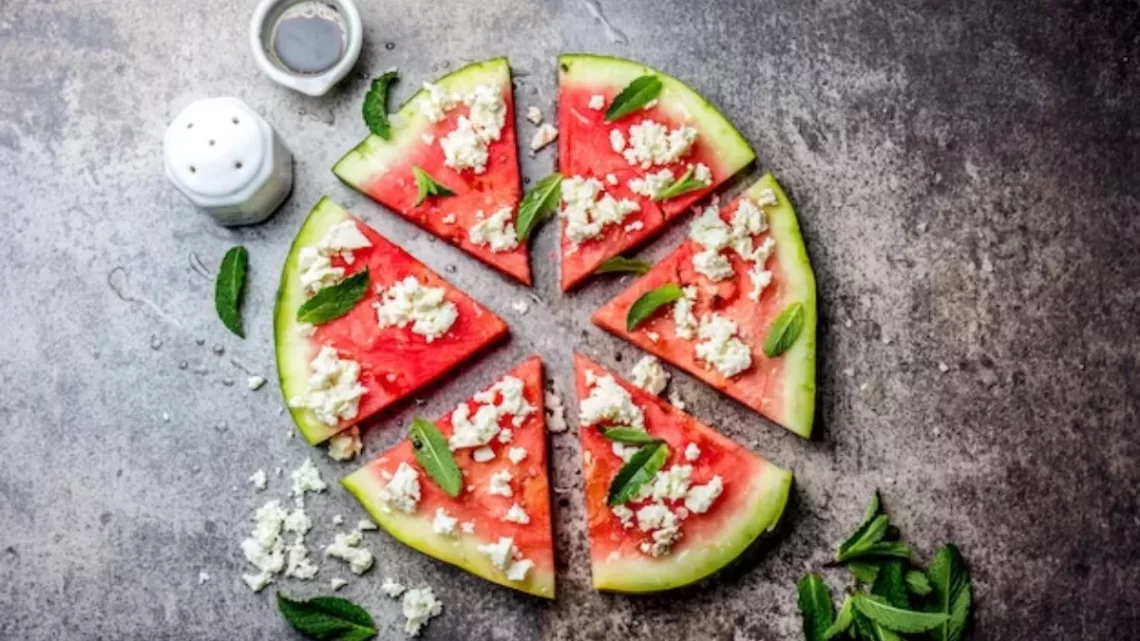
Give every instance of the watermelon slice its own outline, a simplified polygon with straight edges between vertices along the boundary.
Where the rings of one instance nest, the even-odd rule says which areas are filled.
[[[719,252],[732,266],[732,276],[715,282],[695,270],[693,259],[704,248],[691,238],[593,316],[595,324],[676,365],[802,437],[810,438],[815,404],[815,354],[816,298],[814,277],[792,205],[773,176],[768,173],[734,202],[719,210],[720,217],[728,226],[745,199],[765,213],[768,230],[750,236],[754,248],[770,243],[771,253],[760,265],[770,274],[770,281],[753,300],[752,270],[755,262],[748,263],[729,247]],[[688,339],[678,335],[675,306],[658,309],[657,313],[632,331],[627,330],[627,317],[630,307],[640,296],[670,282],[689,288],[695,296],[691,303],[693,319],[722,317],[734,321],[739,339],[748,347],[752,364],[740,373],[727,375],[713,364],[698,357],[696,348],[702,341],[698,334]],[[783,354],[769,359],[762,348],[775,319],[794,302],[802,304],[802,327],[798,339]]]
[[[456,499],[444,492],[416,461],[411,442],[406,439],[342,481],[384,529],[407,545],[491,581],[538,596],[555,597],[554,566],[544,415],[541,360],[534,356],[436,422],[441,433],[449,439],[465,485]],[[489,430],[472,439],[471,423],[480,424],[479,415],[494,407]],[[418,489],[409,493],[405,482],[413,473]],[[456,424],[466,425],[467,429],[456,429]]]
[[[792,481],[791,473],[768,462],[671,405],[621,379],[580,355],[575,355],[576,383],[580,406],[586,506],[591,552],[593,583],[596,589],[623,592],[652,592],[684,586],[716,572],[737,557],[763,533],[774,529],[785,507]],[[640,495],[611,509],[607,504],[611,484],[634,446],[616,444],[602,435],[604,428],[633,424],[667,445],[668,459],[644,489],[653,496]]]
[[[326,197],[315,205],[299,232],[285,261],[275,311],[275,345],[281,386],[294,421],[310,445],[317,444],[401,400],[450,371],[460,363],[507,334],[507,325],[495,315]],[[370,280],[368,292],[346,315],[316,326],[297,321],[298,310],[322,281],[326,285],[368,268]],[[444,313],[434,328],[413,320],[381,327],[377,306],[389,298],[383,292],[412,292],[421,286],[420,294],[443,293],[443,300],[435,307]],[[367,244],[347,251],[336,251],[336,246],[343,246],[347,234],[348,246]]]
[[[575,177],[596,180],[615,200],[627,199],[638,204],[639,210],[629,214],[618,224],[606,224],[598,235],[577,243],[567,232],[567,220],[562,221],[561,266],[561,288],[566,291],[584,281],[603,261],[637,246],[662,229],[665,224],[751,162],[755,155],[744,138],[716,108],[683,82],[640,63],[606,56],[574,54],[560,56],[558,109],[559,135],[559,171],[566,180]],[[687,152],[665,165],[636,166],[614,149],[611,137],[619,135],[624,143],[631,141],[631,128],[640,127],[647,121],[665,126],[670,132],[686,126],[696,130],[696,138]],[[660,202],[630,189],[630,181],[668,170],[679,180],[689,166],[706,166],[710,176],[706,187]],[[664,85],[654,105],[605,124],[606,108],[630,82],[643,75],[655,75]]]
[[[404,103],[393,117],[390,141],[372,134],[334,164],[333,171],[344,183],[376,200],[427,231],[455,245],[489,265],[526,284],[531,283],[527,244],[515,240],[514,219],[521,195],[510,68],[505,57],[467,65],[439,79],[432,87],[426,86]],[[483,122],[479,116],[501,122],[501,132],[485,146],[486,160],[482,170],[459,163],[449,167],[444,149],[448,136],[459,129],[461,122]],[[417,186],[412,167],[418,167],[456,195],[444,197],[429,197],[417,206]],[[498,245],[473,231],[480,221],[489,221],[500,211],[508,210],[499,220],[510,236],[500,236]],[[494,105],[502,111],[485,111],[486,100],[477,115],[463,99],[476,96],[502,101]]]

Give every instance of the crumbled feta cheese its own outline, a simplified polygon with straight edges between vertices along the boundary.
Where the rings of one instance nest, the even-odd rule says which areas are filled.
[[[615,441],[611,446],[611,451],[625,462],[628,462],[638,450],[638,446],[623,444]]]
[[[204,571],[200,571],[198,577],[198,582],[200,585],[208,582],[211,578],[208,573]]]
[[[512,429],[508,428],[502,428],[499,433],[497,439],[500,443],[507,444],[511,442],[513,438],[513,433]]]
[[[332,266],[329,257],[320,254],[319,250],[314,247],[302,247],[298,255],[298,265],[300,272],[300,283],[305,293],[311,296],[325,286],[338,282],[344,275],[344,269]]]
[[[432,525],[433,531],[437,534],[444,536],[456,536],[458,531],[457,529],[458,519],[449,515],[445,509],[440,507],[436,509]]]
[[[532,561],[524,559],[512,563],[506,571],[505,576],[509,581],[518,582],[524,581],[529,571],[534,565]]]
[[[737,326],[733,320],[719,314],[703,317],[697,333],[702,342],[698,342],[695,349],[697,357],[713,365],[724,377],[731,377],[748,369],[753,364],[750,349],[736,336]]]
[[[491,475],[488,482],[488,494],[494,496],[513,497],[513,491],[510,484],[513,478],[513,474],[508,470],[501,470]]]
[[[748,298],[754,301],[758,301],[764,289],[771,283],[773,276],[771,272],[763,268],[761,263],[755,263],[749,273],[752,285],[748,294]]]
[[[607,375],[595,379],[588,397],[580,402],[580,421],[582,426],[589,426],[604,421],[617,425],[644,429],[644,416],[641,409],[635,405],[629,392],[617,383],[613,376]]]
[[[420,490],[419,473],[405,462],[401,462],[392,478],[380,492],[379,498],[386,505],[408,514],[412,514],[416,511],[421,495]]]
[[[665,388],[669,379],[668,375],[657,358],[652,356],[645,356],[634,366],[631,373],[632,381],[636,386],[656,395],[660,394]]]
[[[676,465],[657,472],[653,483],[642,486],[642,491],[647,497],[657,501],[670,500],[681,500],[685,497],[691,485],[692,467],[688,465]]]
[[[660,339],[660,334],[656,332],[651,331],[647,331],[646,334],[647,338],[652,342],[657,343]]]
[[[730,245],[733,238],[732,229],[722,220],[718,207],[710,206],[703,210],[700,216],[694,219],[690,228],[689,238],[706,250],[716,252]]]
[[[349,461],[355,458],[362,450],[362,443],[358,426],[354,425],[330,438],[328,448],[328,455],[333,459],[339,461]]]
[[[529,305],[526,301],[522,300],[517,300],[511,303],[512,308],[518,315],[525,315],[529,310]]]
[[[526,418],[535,412],[536,408],[527,402],[524,392],[525,386],[521,379],[511,376],[506,376],[489,388],[477,394],[473,398],[477,403],[490,404],[497,402],[496,408],[500,416],[511,416],[514,427],[519,427],[525,422]]]
[[[503,521],[516,523],[525,525],[530,523],[530,518],[523,507],[519,503],[514,503],[507,511],[502,518]]]
[[[651,537],[652,541],[641,542],[639,550],[643,553],[653,557],[659,557],[664,556],[670,553],[674,544],[681,538],[682,534],[679,526],[656,530],[652,532]]]
[[[513,464],[518,464],[527,458],[527,450],[521,447],[511,447],[508,452],[508,458]]]
[[[488,143],[498,140],[505,125],[506,114],[507,110],[502,91],[499,87],[490,85],[480,85],[462,99],[469,108],[469,115],[471,120],[475,125],[481,138]]]
[[[470,119],[464,116],[460,116],[455,129],[446,135],[440,142],[445,158],[445,165],[458,171],[473,170],[477,175],[485,172],[489,156],[487,144],[481,138]]]
[[[385,577],[380,588],[388,597],[394,599],[399,597],[406,591],[406,587],[390,577]]]
[[[321,477],[320,472],[313,463],[311,459],[307,458],[300,467],[290,473],[292,481],[291,494],[298,503],[303,504],[305,493],[320,493],[325,491],[327,486]]]
[[[330,589],[333,591],[338,591],[347,585],[349,583],[345,580],[340,578],[333,578],[330,582]]]
[[[612,173],[608,173],[605,177],[606,183],[612,186],[615,186],[619,184],[619,180],[616,175]]]
[[[549,124],[543,124],[534,134],[530,143],[530,149],[532,153],[538,151],[547,146],[557,139],[558,133],[558,129]]]
[[[537,409],[526,401],[523,382],[516,377],[508,376],[473,397],[477,408],[472,417],[470,408],[466,402],[460,404],[452,414],[452,421],[454,430],[449,442],[451,449],[457,449],[486,446],[500,431],[499,420],[504,417],[512,417],[512,425],[519,426]]]
[[[511,207],[505,207],[484,218],[481,211],[476,214],[477,221],[471,227],[469,231],[469,239],[473,244],[481,246],[489,246],[492,252],[499,253],[512,250],[518,247],[518,237],[513,224]]]
[[[333,524],[338,526],[344,524],[344,517],[338,514],[333,516],[331,520]]]
[[[630,179],[628,185],[631,191],[638,194],[652,199],[657,197],[661,192],[672,184],[675,180],[675,175],[669,168],[664,168],[659,171],[646,173],[644,177]]]
[[[707,185],[711,183],[712,179],[711,171],[708,166],[703,163],[699,163],[694,166],[691,166],[693,170],[692,178],[697,181]]]
[[[424,89],[420,94],[421,98],[419,109],[428,120],[434,123],[438,123],[444,119],[447,111],[459,104],[459,98],[441,86],[430,83],[424,83]]]
[[[548,431],[552,433],[560,433],[565,432],[570,428],[565,420],[564,407],[560,397],[552,391],[545,391],[544,396],[545,412],[547,416],[546,425]]]
[[[647,169],[655,165],[666,165],[676,161],[688,153],[697,139],[698,133],[694,127],[683,126],[670,130],[666,126],[652,120],[647,119],[630,127],[628,148],[623,151],[614,148],[621,153],[629,164]]]
[[[336,224],[329,229],[318,243],[317,248],[322,255],[328,256],[340,254],[347,264],[352,264],[354,260],[353,251],[373,246],[370,241],[360,230],[354,220],[350,219]]]
[[[536,106],[533,105],[528,107],[526,114],[526,119],[536,126],[540,125],[543,120],[543,115],[540,109]]]
[[[460,526],[462,532],[465,534],[474,534],[475,530],[475,526],[474,522],[470,521],[462,522]]]
[[[454,303],[446,299],[446,290],[441,287],[425,287],[414,276],[409,276],[389,287],[379,290],[381,302],[373,304],[377,311],[379,327],[384,328],[394,326],[402,328],[412,323],[412,331],[424,337],[429,343],[445,334],[458,319],[458,310]]]
[[[686,406],[677,389],[673,387],[669,392],[667,396],[669,401],[672,406],[679,410],[684,411]]]
[[[430,133],[425,133],[421,136],[421,140],[424,144],[429,145],[433,144],[435,140],[434,134]]]
[[[626,232],[632,232],[639,231],[644,229],[644,223],[641,221],[635,221],[628,224],[624,228]]]
[[[516,550],[514,546],[513,538],[507,537],[500,537],[496,543],[479,545],[477,549],[480,553],[486,555],[493,566],[500,570],[504,571],[508,568]]]
[[[647,532],[652,530],[673,527],[679,525],[679,520],[670,508],[662,503],[658,502],[652,502],[638,509],[636,513],[637,524],[640,530]]]
[[[413,637],[417,636],[421,630],[432,618],[441,614],[443,607],[430,587],[419,588],[407,590],[403,595],[402,606],[402,613],[406,619],[405,626],[405,633]]]
[[[315,326],[309,323],[298,323],[296,327],[297,334],[302,337],[307,338],[312,336],[315,331]]]
[[[370,520],[366,519],[362,519],[358,521],[356,528],[357,530],[362,532],[367,531],[373,531],[378,530],[378,526]]]
[[[602,110],[605,106],[605,96],[600,94],[595,94],[590,97],[588,104],[588,108],[595,110]]]
[[[450,225],[455,223],[457,219],[456,213],[451,213],[441,218],[441,222],[444,224]]]
[[[252,391],[256,391],[266,384],[267,380],[263,377],[258,375],[252,375],[247,378],[247,387]]]
[[[478,463],[485,463],[495,459],[495,454],[493,449],[487,445],[474,450],[472,454],[472,459]]]
[[[705,250],[692,255],[692,264],[695,271],[714,282],[721,281],[732,277],[735,273],[730,261],[727,257],[713,250]]]
[[[633,526],[634,512],[627,506],[619,504],[611,508],[612,513],[618,518],[623,528],[628,529]]]
[[[618,200],[609,194],[605,194],[603,184],[595,178],[583,178],[576,175],[563,179],[561,190],[563,207],[559,215],[566,221],[565,232],[567,236],[575,245],[600,235],[606,225],[620,225],[628,215],[640,210],[640,205],[633,200],[625,199]]]
[[[287,562],[284,576],[305,580],[313,578],[318,573],[318,567],[310,560],[307,547],[305,546],[303,534],[299,533],[295,538],[293,543],[286,548],[286,556]]]
[[[288,401],[291,408],[309,409],[319,422],[328,426],[336,426],[343,420],[352,420],[357,416],[359,408],[359,400],[367,391],[359,382],[360,364],[355,361],[340,358],[334,348],[324,345],[310,364],[311,374],[307,381],[305,393]]]
[[[249,480],[258,491],[263,491],[267,488],[268,480],[267,476],[263,469],[259,469],[250,476]]]
[[[610,133],[610,139],[611,147],[615,153],[622,153],[626,146],[626,140],[624,135],[619,129],[613,129]]]
[[[701,452],[699,446],[695,443],[689,443],[684,450],[684,456],[687,461],[694,462],[699,459]]]
[[[723,479],[718,475],[712,478],[707,484],[692,486],[687,493],[684,504],[689,511],[695,514],[702,514],[708,511],[713,503],[723,491]]]
[[[272,582],[272,575],[267,572],[263,572],[256,574],[243,574],[242,577],[243,581],[250,587],[253,592],[259,592]]]
[[[696,298],[697,292],[695,287],[690,286],[683,289],[685,295],[674,303],[673,308],[673,315],[676,328],[675,331],[678,337],[687,340],[691,340],[696,334],[698,323],[693,311],[693,303]]]
[[[359,547],[361,540],[361,534],[358,530],[348,533],[337,533],[334,538],[334,542],[325,548],[324,552],[326,556],[339,559],[348,563],[350,571],[358,575],[362,574],[372,567],[374,560],[373,555],[366,549]]]
[[[765,212],[747,198],[742,198],[732,218],[732,233],[733,237],[752,236],[767,231],[768,224]]]
[[[757,204],[761,206],[774,206],[779,204],[778,199],[773,190],[769,188],[766,188],[757,195]]]
[[[285,547],[281,534],[283,526],[288,514],[281,506],[279,501],[270,501],[257,510],[254,516],[254,528],[250,536],[242,541],[240,546],[247,561],[258,569],[259,573],[255,575],[245,574],[242,578],[256,593],[272,582],[272,575],[281,572],[285,566]]]

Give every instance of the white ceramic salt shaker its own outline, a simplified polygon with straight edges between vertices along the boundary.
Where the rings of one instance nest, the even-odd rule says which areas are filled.
[[[269,217],[281,204],[291,189],[293,176],[292,155],[269,123],[242,101],[231,97],[219,97],[196,101],[184,109],[174,120],[167,130],[164,141],[165,168],[168,177],[181,192],[196,205],[211,214],[222,225],[233,226],[259,223]]]

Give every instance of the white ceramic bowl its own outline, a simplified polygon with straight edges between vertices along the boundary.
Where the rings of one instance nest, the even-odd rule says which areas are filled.
[[[358,9],[352,0],[319,0],[335,9],[343,19],[345,31],[344,55],[339,62],[327,71],[317,74],[304,74],[296,73],[280,65],[270,58],[269,49],[274,24],[286,9],[305,0],[260,0],[251,19],[249,31],[250,46],[256,62],[261,70],[277,83],[311,96],[322,96],[347,75],[358,59],[362,45],[362,24]]]

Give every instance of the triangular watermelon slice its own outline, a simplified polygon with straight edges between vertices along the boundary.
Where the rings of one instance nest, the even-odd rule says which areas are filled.
[[[657,397],[616,376],[580,355],[575,356],[576,386],[579,399],[585,486],[585,497],[591,553],[593,584],[596,589],[623,592],[654,592],[686,585],[712,574],[736,558],[762,534],[775,528],[789,496],[792,473],[772,464]],[[613,508],[607,504],[612,482],[637,446],[617,444],[602,435],[606,428],[631,425],[666,443],[667,460],[638,496]]]
[[[507,334],[508,328],[504,321],[440,277],[423,264],[327,198],[322,198],[311,211],[294,241],[284,265],[275,310],[275,340],[280,384],[294,421],[308,442],[315,445],[401,400],[455,368],[460,363]],[[321,283],[328,285],[368,268],[370,282],[367,293],[346,315],[316,326],[297,321],[298,309]],[[400,296],[423,295],[426,302],[417,313],[438,311],[437,317],[421,324],[418,319],[391,319],[381,328],[380,310],[400,306]],[[442,298],[433,302],[430,297],[442,294]]]
[[[638,204],[640,210],[627,214],[620,223],[605,225],[597,236],[576,242],[567,232],[567,220],[562,220],[561,285],[565,291],[585,280],[601,263],[636,246],[655,234],[668,222],[751,162],[755,156],[745,139],[719,111],[683,82],[637,62],[606,56],[572,54],[559,57],[559,170],[564,181],[576,178],[592,179],[617,201],[627,199]],[[624,150],[632,148],[631,128],[640,128],[647,122],[664,126],[669,133],[684,128],[694,128],[697,135],[690,148],[673,162],[645,167],[634,157],[635,165],[614,147],[612,137],[619,136]],[[705,166],[710,174],[707,187],[658,202],[630,189],[630,182],[668,169],[678,181],[689,167]],[[609,104],[630,82],[647,74],[661,79],[663,87],[653,106],[631,113],[610,123],[603,122]]]
[[[555,585],[541,362],[534,356],[436,422],[441,433],[448,438],[465,484],[457,499],[443,491],[416,460],[410,440],[403,441],[342,481],[383,528],[402,542],[426,554],[455,565],[492,582],[546,598],[554,598]],[[478,433],[481,412],[490,412],[489,430]],[[455,429],[460,422],[468,429]]]
[[[629,288],[596,312],[592,320],[599,326],[676,365],[804,438],[810,437],[815,406],[815,362],[816,294],[814,277],[792,205],[773,176],[768,173],[739,198],[719,210],[720,219],[729,227],[745,199],[766,216],[767,230],[749,237],[754,248],[769,247],[771,251],[761,266],[771,281],[754,297],[752,273],[756,263],[745,261],[729,246],[719,252],[732,266],[732,276],[715,282],[695,270],[693,259],[704,248],[690,238]],[[697,346],[705,342],[695,330],[690,338],[679,337],[676,319],[676,304],[662,308],[632,331],[627,331],[627,317],[631,306],[645,293],[669,283],[679,284],[695,296],[690,302],[693,323],[720,317],[735,322],[737,338],[747,346],[752,361],[744,371],[727,376],[712,363],[698,357]],[[790,349],[770,359],[762,348],[777,317],[795,303],[801,304],[801,331]]]
[[[435,84],[418,91],[393,115],[390,141],[372,134],[338,161],[332,170],[343,182],[386,206],[427,231],[455,245],[489,265],[528,285],[531,281],[527,243],[515,240],[514,222],[521,192],[510,69],[506,58],[497,58],[465,66],[438,79]],[[455,140],[455,149],[473,150],[458,138],[448,138],[460,128],[461,121],[482,123],[468,103],[480,105],[482,118],[497,121],[493,138],[479,150],[486,153],[485,165],[476,168],[454,160],[450,167],[443,147]],[[412,167],[418,167],[456,195],[445,197],[430,197],[417,207],[417,184]],[[477,234],[473,241],[472,231],[480,221],[493,221],[495,213],[506,211],[498,230],[510,233],[496,244]],[[486,98],[493,98],[490,112],[487,107]]]

